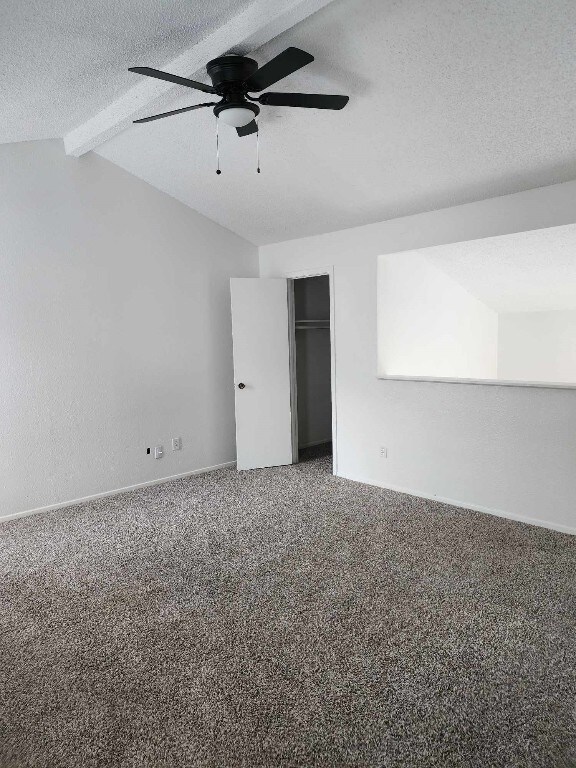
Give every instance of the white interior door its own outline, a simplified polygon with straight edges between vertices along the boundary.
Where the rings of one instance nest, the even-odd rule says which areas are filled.
[[[293,460],[293,442],[292,429],[288,284],[288,279],[231,278],[231,289],[236,418],[237,466],[240,470],[291,464]]]

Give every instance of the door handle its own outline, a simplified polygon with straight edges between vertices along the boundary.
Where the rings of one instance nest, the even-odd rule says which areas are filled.
[[[238,388],[242,390],[243,389],[244,389],[246,385],[242,382],[238,384]]]

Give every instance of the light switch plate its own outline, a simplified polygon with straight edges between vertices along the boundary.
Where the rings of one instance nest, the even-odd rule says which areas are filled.
[[[164,451],[163,446],[156,446],[154,449],[154,455],[155,459],[159,459],[163,457],[164,453]]]

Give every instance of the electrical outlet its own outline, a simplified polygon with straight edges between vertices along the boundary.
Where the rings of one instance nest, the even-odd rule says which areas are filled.
[[[181,450],[182,446],[182,441],[181,437],[174,437],[176,438],[172,438],[172,449],[173,451],[177,451]]]
[[[161,446],[156,446],[154,449],[154,455],[155,459],[159,459],[163,457],[164,453],[164,451],[163,446],[159,445]]]
[[[380,448],[380,454],[381,458],[386,458],[388,457],[388,453],[387,448],[388,447],[382,446]]]

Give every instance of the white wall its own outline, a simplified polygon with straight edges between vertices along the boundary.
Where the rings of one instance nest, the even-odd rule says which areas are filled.
[[[380,375],[453,378],[472,378],[495,379],[497,374],[498,314],[475,297],[421,253],[399,253],[379,256],[378,265],[378,371]]]
[[[60,141],[0,145],[0,516],[53,504],[233,460],[235,456],[229,277],[257,275],[257,252],[254,246],[95,155],[78,160],[65,156]],[[167,450],[164,458],[156,461],[144,451],[161,442]],[[182,436],[183,451],[170,452],[170,437]]]
[[[576,383],[576,311],[559,311],[499,313],[498,376],[503,379],[541,382]]]
[[[334,264],[335,312],[339,474],[356,479],[528,519],[576,532],[576,391],[504,386],[377,380],[376,305],[377,256],[382,254],[575,222],[576,218],[576,181],[320,236],[263,246],[260,250],[261,276],[281,276],[297,270],[318,269]],[[388,446],[388,459],[380,459],[379,446]]]

